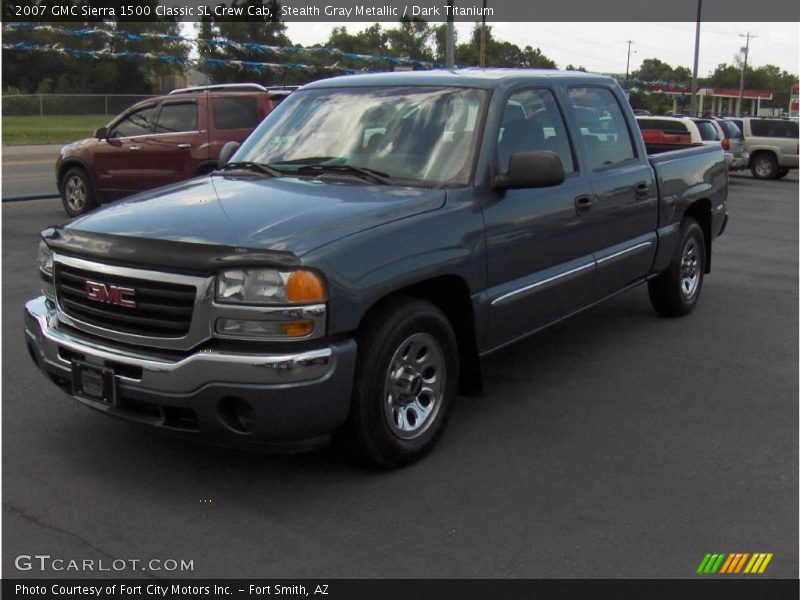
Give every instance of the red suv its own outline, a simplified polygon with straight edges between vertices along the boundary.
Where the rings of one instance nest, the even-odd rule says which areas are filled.
[[[62,148],[56,164],[57,185],[66,211],[70,216],[81,215],[104,202],[206,173],[214,169],[221,149],[229,141],[242,142],[291,90],[287,89],[269,89],[256,84],[226,84],[175,90],[168,95],[139,102],[113,120],[108,126],[98,129],[93,137],[68,144]]]

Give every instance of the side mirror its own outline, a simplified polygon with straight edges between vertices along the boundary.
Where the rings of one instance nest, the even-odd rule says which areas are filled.
[[[95,130],[94,135],[95,138],[100,140],[104,140],[108,138],[108,134],[107,127],[102,127]]]
[[[237,142],[232,141],[225,143],[220,152],[217,163],[217,167],[221,168],[225,166],[232,156],[241,145]]]
[[[550,187],[563,183],[566,177],[562,161],[556,153],[549,151],[526,151],[512,154],[509,161],[509,168],[507,173],[497,174],[494,178],[493,186],[497,189],[508,189]]]

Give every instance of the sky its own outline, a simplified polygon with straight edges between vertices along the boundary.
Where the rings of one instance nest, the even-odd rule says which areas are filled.
[[[692,68],[694,50],[695,22],[655,23],[576,23],[490,22],[495,38],[523,46],[529,45],[540,48],[562,68],[569,64],[586,67],[588,71],[619,73],[625,73],[627,54],[627,40],[632,40],[629,70],[634,71],[645,58],[657,58],[673,66]],[[756,36],[750,43],[750,64],[756,66],[772,64],[792,73],[799,73],[800,26],[797,22],[751,23],[708,22],[701,25],[699,72],[700,77],[710,74],[720,63],[731,63],[745,40],[738,35],[749,31]],[[292,42],[307,45],[325,42],[333,26],[346,26],[351,33],[369,27],[373,23],[287,22],[287,34]],[[455,23],[459,40],[467,40],[474,25],[470,23]],[[387,28],[395,27],[397,23],[382,23]]]

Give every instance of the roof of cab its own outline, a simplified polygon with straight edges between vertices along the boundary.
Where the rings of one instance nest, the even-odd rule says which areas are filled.
[[[489,89],[511,80],[522,81],[567,80],[587,83],[591,81],[608,83],[615,81],[611,77],[579,71],[567,71],[547,69],[491,69],[465,68],[467,69],[384,72],[368,74],[348,75],[319,80],[304,86],[304,89],[335,87],[348,87],[392,85],[450,86],[485,88]]]

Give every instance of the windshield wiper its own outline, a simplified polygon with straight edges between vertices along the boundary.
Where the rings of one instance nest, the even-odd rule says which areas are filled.
[[[394,179],[386,173],[369,168],[343,164],[336,165],[316,164],[309,164],[299,168],[294,172],[300,174],[314,174],[335,173],[352,174],[379,184],[386,185],[392,185],[396,183]]]
[[[265,164],[249,161],[239,161],[235,162],[226,163],[220,170],[239,169],[255,171],[274,177],[280,177],[284,175],[284,173]]]

